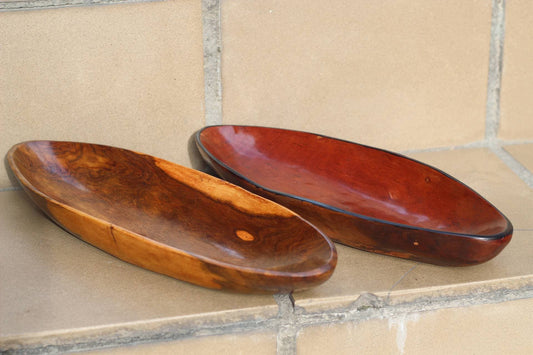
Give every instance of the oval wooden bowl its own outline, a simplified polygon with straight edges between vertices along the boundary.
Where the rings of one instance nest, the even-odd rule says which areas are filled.
[[[93,144],[46,141],[32,141],[16,145],[8,152],[7,161],[12,171],[32,200],[52,219],[67,230],[87,242],[123,260],[150,270],[206,287],[244,292],[285,292],[313,287],[325,281],[331,276],[336,264],[336,252],[333,243],[314,227],[288,209],[215,177],[153,157],[122,149]]]
[[[243,126],[211,126],[196,132],[196,142],[201,154],[220,176],[251,191],[284,205],[301,215],[337,242],[367,251],[442,265],[458,266],[478,264],[494,257],[509,243],[512,233],[511,222],[491,204],[467,186],[443,172],[432,167],[401,155],[370,147],[311,133],[263,127]]]

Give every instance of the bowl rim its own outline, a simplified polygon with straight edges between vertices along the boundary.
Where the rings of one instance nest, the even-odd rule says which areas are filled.
[[[467,238],[471,238],[485,240],[495,240],[502,239],[513,233],[513,226],[510,220],[498,209],[493,204],[463,182],[443,171],[433,166],[401,154],[384,149],[371,146],[312,132],[274,127],[250,125],[216,124],[218,125],[208,125],[198,130],[195,134],[195,139],[198,147],[210,157],[215,162],[236,176],[252,185],[264,190],[270,193],[302,201],[327,209],[354,217],[373,222],[390,225],[395,227],[433,233]],[[467,233],[454,232],[421,227],[402,223],[394,222],[374,217],[345,210],[322,202],[269,188],[258,183],[245,176],[223,162],[212,154],[204,145],[201,140],[201,134],[206,130],[217,127],[246,127],[275,130],[289,132],[297,132],[320,137],[348,144],[355,145],[374,150],[397,157],[409,160],[416,163],[434,170],[462,186],[476,195],[484,201],[500,215],[506,221],[506,228],[501,232],[490,235],[483,235]]]

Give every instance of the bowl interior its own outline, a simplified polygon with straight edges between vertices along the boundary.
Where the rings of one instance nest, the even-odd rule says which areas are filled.
[[[509,227],[506,218],[482,197],[460,182],[440,171],[406,157],[374,148],[309,133],[271,128],[247,126],[212,126],[202,130],[198,138],[204,149],[217,160],[251,182],[271,190],[299,198],[315,201],[340,210],[384,221],[434,230],[483,236],[489,236],[504,232]]]
[[[126,150],[98,145],[66,142],[35,141],[21,144],[12,149],[8,156],[13,170],[23,186],[54,201],[152,240],[182,250],[186,253],[234,265],[284,271],[303,271],[328,263],[332,257],[331,246],[321,233],[285,208],[211,176],[160,159]],[[307,252],[302,253],[294,252],[298,247]]]

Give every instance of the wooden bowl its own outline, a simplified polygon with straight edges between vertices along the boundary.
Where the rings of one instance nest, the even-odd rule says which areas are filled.
[[[401,155],[370,147],[311,133],[263,127],[241,126],[210,126],[197,132],[196,141],[203,158],[225,179],[290,208],[312,223],[336,242],[368,251],[441,265],[459,266],[477,264],[493,258],[509,243],[512,233],[511,222],[491,204],[467,186],[443,172],[432,167]]]
[[[324,282],[331,276],[336,264],[336,251],[333,243],[314,227],[288,209],[215,177],[153,157],[122,149],[92,144],[46,141],[32,141],[15,145],[7,154],[7,161],[15,176],[34,202],[53,220],[68,231],[85,241],[123,260],[147,269],[209,288],[234,290],[241,292],[285,292],[313,287]]]

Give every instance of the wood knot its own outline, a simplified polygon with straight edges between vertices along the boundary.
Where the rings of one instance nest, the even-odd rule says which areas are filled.
[[[246,241],[252,241],[254,240],[254,236],[248,232],[244,230],[237,230],[235,233],[241,240]]]

